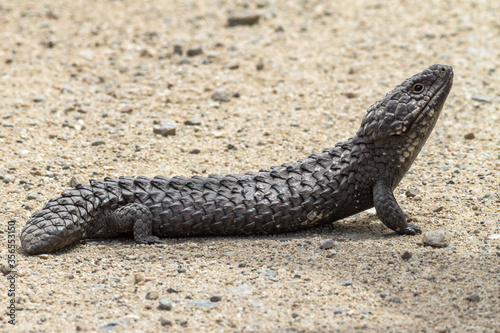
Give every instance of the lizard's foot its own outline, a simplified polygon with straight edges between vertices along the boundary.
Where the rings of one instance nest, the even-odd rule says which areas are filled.
[[[135,239],[136,243],[141,244],[149,244],[147,245],[155,244],[159,244],[163,242],[156,236],[147,236],[145,237],[137,238]]]
[[[407,224],[406,226],[402,228],[398,228],[396,231],[397,233],[402,234],[412,235],[421,234],[422,232],[421,228],[413,224]]]

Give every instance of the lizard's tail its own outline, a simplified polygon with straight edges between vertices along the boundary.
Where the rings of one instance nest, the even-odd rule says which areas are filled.
[[[116,186],[114,182],[101,182],[91,180],[90,185],[78,184],[75,188],[64,191],[60,196],[47,202],[44,208],[34,213],[30,219],[28,220],[21,233],[21,243],[22,247],[26,253],[31,255],[52,252],[59,249],[76,242],[92,234],[92,226],[91,222],[96,213],[109,203],[116,203],[116,197],[107,188]]]

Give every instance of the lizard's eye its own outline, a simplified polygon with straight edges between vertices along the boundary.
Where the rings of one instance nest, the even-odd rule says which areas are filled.
[[[414,85],[412,89],[412,92],[415,93],[419,94],[420,93],[424,90],[424,86],[420,83],[418,83]]]

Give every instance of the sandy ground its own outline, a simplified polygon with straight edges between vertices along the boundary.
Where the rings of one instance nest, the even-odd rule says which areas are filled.
[[[2,283],[0,329],[29,332],[95,331],[138,332],[172,331],[217,332],[499,332],[500,322],[500,92],[500,3],[496,1],[457,1],[450,5],[440,1],[256,1],[23,1],[5,0],[0,3],[0,169],[1,254],[5,278]],[[449,245],[441,249],[423,245],[421,236],[395,236],[369,211],[320,229],[270,237],[169,239],[159,246],[138,246],[130,239],[86,241],[54,254],[27,257],[20,248],[19,235],[26,220],[49,199],[68,188],[73,177],[78,181],[124,175],[198,175],[237,173],[293,161],[344,140],[355,133],[367,107],[407,77],[435,63],[449,64],[455,68],[455,83],[433,135],[394,195],[424,231],[447,230]],[[16,220],[15,326],[9,324],[8,224]],[[261,19],[253,26],[226,27],[232,12],[257,12]],[[176,135],[165,137],[153,133],[154,124],[176,122]],[[236,96],[221,104],[210,97],[219,87]],[[331,250],[318,248],[327,238],[334,240]],[[201,47],[203,54],[187,57],[187,51]],[[199,119],[200,125],[185,125],[188,119]],[[174,44],[182,47],[182,55],[174,54]],[[401,258],[407,250],[412,258]]]

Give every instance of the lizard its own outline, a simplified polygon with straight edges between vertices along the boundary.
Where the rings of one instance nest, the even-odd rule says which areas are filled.
[[[453,68],[445,65],[434,65],[407,79],[368,108],[357,133],[346,141],[295,162],[243,174],[213,175],[206,177],[195,176],[188,178],[177,176],[169,178],[161,176],[150,178],[144,176],[112,178],[106,177],[103,181],[90,179],[89,184],[79,184],[47,202],[43,208],[33,214],[24,227],[20,237],[23,250],[30,255],[53,252],[83,239],[133,236],[136,243],[151,244],[161,242],[160,237],[178,237],[285,233],[313,227],[339,220],[374,207],[382,223],[399,234],[414,235],[422,232],[418,226],[408,223],[406,214],[397,203],[393,192],[413,163],[435,126],[453,83]]]

